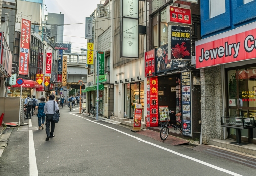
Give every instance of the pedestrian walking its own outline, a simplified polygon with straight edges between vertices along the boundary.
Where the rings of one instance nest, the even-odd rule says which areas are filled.
[[[39,126],[38,130],[42,130],[44,129],[45,117],[44,109],[45,105],[45,99],[43,96],[41,99],[41,102],[39,103],[37,109],[38,107],[38,116],[37,114],[38,118],[38,128]]]
[[[31,120],[31,113],[32,105],[32,101],[30,97],[30,96],[29,94],[25,100],[26,114],[27,119],[29,119],[30,118]]]
[[[55,137],[54,132],[55,126],[55,122],[53,120],[54,110],[57,111],[59,111],[59,109],[58,105],[56,101],[54,101],[55,96],[54,95],[50,95],[49,97],[49,101],[47,102],[46,103],[44,107],[44,112],[46,115],[46,132],[47,138],[46,136],[46,141],[49,141],[49,138]],[[50,127],[51,125],[51,129],[50,131]]]
[[[60,99],[60,107],[61,105],[63,109],[64,102],[65,100],[63,95]]]
[[[37,98],[36,100],[35,96],[33,96],[32,101],[32,109],[31,107],[32,111],[32,117],[34,114],[35,108],[38,103]]]

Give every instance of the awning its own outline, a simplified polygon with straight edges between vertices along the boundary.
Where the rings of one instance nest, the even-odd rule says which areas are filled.
[[[95,86],[86,87],[85,91],[84,89],[83,92],[96,91],[97,89],[97,85],[93,85]],[[104,90],[104,85],[100,84],[99,86],[99,90]]]
[[[40,86],[36,81],[23,79],[24,83],[22,85],[23,88],[39,88]],[[21,85],[18,85],[17,83],[11,87],[15,87],[13,88],[17,87],[21,87]]]

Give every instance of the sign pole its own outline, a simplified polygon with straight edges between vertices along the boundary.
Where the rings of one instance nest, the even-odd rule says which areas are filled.
[[[98,120],[98,116],[99,104],[99,62],[98,53],[96,50],[97,58],[97,100],[96,98],[97,103],[96,120]]]
[[[80,115],[81,113],[81,107],[82,109],[81,104],[82,106],[81,101],[81,91],[82,81],[80,81]]]
[[[23,107],[21,103],[22,103],[21,98],[22,100],[22,85],[21,85],[20,98],[20,106],[19,119],[19,125],[20,127],[21,115],[21,111],[23,110],[24,112],[24,109],[21,109],[21,107]]]

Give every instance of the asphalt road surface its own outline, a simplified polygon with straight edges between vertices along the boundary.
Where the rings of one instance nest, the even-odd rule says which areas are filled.
[[[144,176],[168,175],[175,176],[181,176],[185,175],[194,176],[198,176],[243,175],[256,175],[256,170],[249,167],[201,152],[196,151],[182,146],[174,146],[163,143],[137,133],[132,132],[129,128],[88,117],[78,114],[79,110],[76,108],[69,113],[69,108],[65,107],[60,110],[61,114],[60,122],[56,124],[55,137],[45,142],[46,135],[45,130],[38,130],[37,123],[37,117],[33,116],[31,121],[27,120],[29,125],[18,128],[14,128],[9,140],[8,145],[0,159],[0,175],[13,176],[35,176],[39,175],[56,176],[60,175],[75,176],[92,176],[96,175],[109,176],[131,176],[135,175]]]

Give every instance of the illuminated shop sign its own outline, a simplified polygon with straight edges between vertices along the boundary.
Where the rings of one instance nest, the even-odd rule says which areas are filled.
[[[251,24],[231,31],[212,37],[196,42],[196,68],[200,68],[222,64],[235,62],[245,60],[256,58],[256,22]]]
[[[169,12],[169,17],[167,19],[168,21],[166,22],[170,22],[179,23],[191,25],[191,10],[189,9],[182,8],[174,6],[170,6],[169,5],[168,10],[170,13]]]

